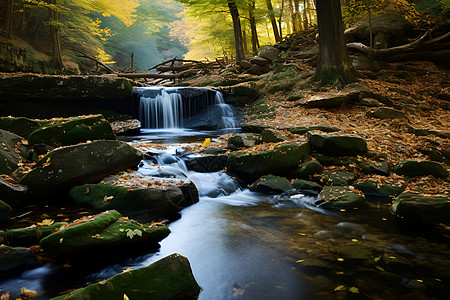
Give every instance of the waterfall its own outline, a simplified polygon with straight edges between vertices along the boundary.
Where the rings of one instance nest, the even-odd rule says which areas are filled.
[[[177,88],[155,87],[150,87],[146,88],[137,88],[133,93],[133,97],[138,117],[144,128],[184,128],[207,129],[238,128],[240,123],[237,115],[233,107],[225,103],[223,96],[220,92],[206,88]]]

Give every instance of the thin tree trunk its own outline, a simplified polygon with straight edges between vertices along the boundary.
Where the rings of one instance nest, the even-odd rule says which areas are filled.
[[[276,42],[280,42],[281,40],[276,20],[275,15],[272,4],[271,0],[266,0],[266,3],[269,15],[269,18],[271,22],[274,34],[275,40]]]
[[[62,70],[64,66],[62,59],[62,55],[61,48],[59,33],[59,25],[56,23],[59,22],[59,12],[55,10],[51,7],[48,8],[49,17],[50,21],[54,21],[55,23],[50,25],[50,30],[52,46],[53,56],[53,67],[58,70]],[[58,0],[49,0],[49,4],[56,6],[56,1]]]
[[[242,31],[243,44],[243,48],[245,53],[248,53],[247,36],[246,32],[245,23],[244,24]]]
[[[303,29],[306,31],[307,30],[309,25],[308,24],[308,20],[307,11],[308,5],[307,7],[308,0],[303,0]]]
[[[13,11],[12,7],[13,1],[11,0],[7,0],[6,5],[6,22],[5,26],[6,30],[5,35],[7,39],[11,40],[12,38],[12,23],[13,15],[12,17]]]
[[[290,16],[291,16],[292,30],[295,33],[297,33],[296,17],[294,6],[293,0],[289,0]]]
[[[292,0],[294,1],[295,13],[296,26],[298,30],[298,32],[302,31],[302,27],[301,16],[299,10],[299,0]]]
[[[235,41],[236,61],[240,61],[245,59],[245,53],[243,47],[243,42],[242,33],[239,15],[238,9],[235,0],[227,0],[229,8],[233,23],[233,28]]]
[[[254,14],[255,8],[255,1],[253,0],[249,5],[249,17],[251,30],[252,40],[252,51],[255,55],[257,52],[259,47],[259,43],[256,25],[256,22]]]
[[[285,1],[283,0],[281,1],[280,14],[278,20],[279,25],[279,29],[280,41],[281,41],[283,37],[282,28],[282,19],[284,11],[285,3]]]
[[[321,85],[334,84],[347,84],[356,80],[350,64],[346,49],[342,19],[340,0],[317,0],[316,5],[319,34],[319,57],[318,66],[315,73],[309,81],[318,81]]]

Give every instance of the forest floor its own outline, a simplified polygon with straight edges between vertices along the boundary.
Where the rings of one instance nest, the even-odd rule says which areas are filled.
[[[424,150],[436,149],[447,154],[450,149],[450,132],[450,71],[431,62],[418,61],[414,62],[391,63],[384,68],[375,72],[363,70],[357,83],[342,87],[328,86],[318,88],[305,85],[305,79],[314,73],[314,67],[297,63],[293,69],[292,64],[286,68],[276,68],[283,71],[273,71],[259,77],[252,85],[258,87],[261,94],[260,98],[251,104],[242,108],[244,124],[281,129],[285,135],[294,140],[300,137],[284,129],[291,127],[335,126],[341,129],[341,133],[355,134],[365,138],[370,152],[387,153],[387,160],[391,168],[405,159],[420,160],[431,160]],[[384,100],[390,108],[395,108],[405,113],[405,118],[381,119],[368,116],[367,113],[376,107],[363,106],[361,102],[348,102],[337,108],[307,108],[301,105],[306,98],[347,92],[356,87],[362,88],[375,98]],[[450,183],[448,179],[441,179],[429,176],[411,178],[407,190],[431,194],[450,195]],[[380,183],[387,180],[391,181],[402,181],[404,177],[393,174],[388,178],[378,175],[368,175],[358,174],[360,179],[369,179]],[[202,82],[212,81],[224,81],[226,77],[218,75],[211,75],[187,81],[192,85],[197,85]],[[425,129],[435,133],[424,136],[411,132],[411,126],[415,129]]]

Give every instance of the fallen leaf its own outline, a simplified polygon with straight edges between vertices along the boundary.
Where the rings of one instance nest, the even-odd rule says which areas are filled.
[[[34,298],[38,296],[38,293],[37,292],[33,290],[29,290],[24,287],[22,287],[20,295],[25,296],[29,298]]]
[[[346,289],[344,285],[341,285],[337,286],[334,290],[334,291],[338,291],[345,290]]]
[[[41,222],[36,223],[41,226],[48,226],[53,224],[54,222],[54,220],[50,219],[45,219]]]
[[[354,294],[358,294],[359,293],[359,289],[356,287],[351,287],[350,286],[349,291]]]

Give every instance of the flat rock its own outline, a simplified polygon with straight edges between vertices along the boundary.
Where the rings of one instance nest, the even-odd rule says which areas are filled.
[[[341,129],[337,127],[333,126],[311,126],[309,127],[294,127],[286,128],[286,130],[287,130],[294,134],[305,134],[310,131],[319,130],[325,132],[336,132],[341,131]]]
[[[390,172],[390,170],[389,165],[387,161],[377,161],[373,162],[368,162],[358,163],[362,170],[364,174],[376,174],[380,175],[389,176]]]
[[[368,197],[386,197],[390,198],[398,195],[404,191],[407,186],[408,182],[403,180],[403,184],[381,184],[374,181],[368,180],[361,180],[354,184],[354,187],[361,191]]]
[[[23,117],[0,117],[0,129],[2,129],[18,135],[24,137],[28,137],[30,133],[43,126],[49,123],[51,121],[43,120],[36,120],[30,119]]]
[[[295,170],[298,166],[310,153],[309,144],[306,143],[300,146],[287,144],[279,146],[279,147],[273,150],[258,152],[253,152],[247,153],[239,151],[231,154],[228,157],[228,171],[237,175],[247,182],[252,182],[264,175],[272,174],[277,175],[282,175]]]
[[[315,176],[315,181],[317,181],[321,184],[329,186],[345,186],[349,185],[349,183],[355,179],[355,174],[351,172],[347,172],[339,170],[325,170],[319,175]]]
[[[362,207],[366,205],[364,196],[355,192],[355,191],[349,188],[340,186],[335,186],[331,187],[325,187],[320,194],[318,199],[316,203],[319,207],[332,208],[341,208],[345,209]]]
[[[276,194],[285,192],[291,190],[293,188],[290,182],[286,179],[282,177],[274,176],[270,175],[266,175],[261,177],[251,185],[248,187],[251,191],[264,193],[271,194]]]
[[[359,136],[346,134],[330,134],[314,133],[308,132],[307,135],[309,141],[313,149],[321,153],[340,156],[345,155],[353,155],[362,154],[367,152],[367,144],[365,140]]]
[[[74,258],[79,255],[85,255],[87,252],[92,259],[96,255],[103,255],[104,250],[114,248],[117,250],[120,248],[131,250],[135,247],[156,244],[167,236],[170,232],[167,226],[159,224],[141,224],[131,219],[123,218],[121,214],[114,210],[112,210],[93,216],[86,216],[67,225],[63,225],[60,230],[52,233],[46,237],[40,240],[40,246],[50,255],[56,257],[70,257]]]
[[[422,128],[415,128],[413,127],[408,125],[407,128],[408,132],[412,133],[418,136],[424,136],[433,135],[446,139],[450,139],[450,132],[439,131],[437,130],[433,130]]]
[[[283,135],[283,133],[277,130],[271,128],[267,128],[262,131],[260,136],[260,140],[265,143],[275,143],[287,140],[288,139],[287,137]]]
[[[16,271],[21,271],[32,268],[38,265],[38,260],[35,254],[28,249],[23,247],[13,247],[2,245],[0,245],[0,277],[2,277]]]
[[[309,191],[311,190],[316,192],[320,192],[322,190],[322,186],[314,182],[303,180],[295,180],[292,185],[294,189],[301,190],[305,190]]]
[[[395,109],[383,107],[380,107],[368,112],[367,111],[367,116],[380,119],[390,119],[403,118],[407,118],[406,114],[403,112]]]
[[[221,154],[217,155],[211,155],[191,156],[187,157],[184,161],[188,169],[198,172],[204,173],[221,171],[226,167],[227,163],[227,155]]]
[[[272,46],[263,46],[258,53],[258,56],[262,58],[264,58],[270,61],[276,60],[278,58],[279,50],[276,48]]]
[[[411,192],[406,192],[399,195],[391,206],[389,211],[407,221],[420,222],[426,224],[442,223],[450,225],[450,199],[445,196],[435,195],[437,196],[427,195]]]
[[[27,185],[33,193],[53,194],[57,191],[67,191],[74,186],[80,185],[91,182],[97,182],[109,175],[119,172],[119,171],[137,167],[143,156],[141,152],[133,148],[124,142],[116,141],[98,141],[89,143],[55,149],[42,158],[29,173],[28,173],[21,179],[21,183]]]
[[[260,66],[266,66],[270,64],[271,63],[270,60],[267,59],[262,57],[256,56],[250,59],[250,63]]]
[[[5,200],[20,200],[24,199],[28,197],[28,187],[18,184],[0,179],[0,194],[2,199]]]
[[[34,225],[26,228],[22,228],[8,229],[6,232],[6,238],[9,244],[13,246],[18,246],[29,247],[34,245],[38,245],[40,240],[51,234],[55,229],[59,229],[62,225],[68,225],[64,222],[56,222],[49,225]]]
[[[255,146],[258,140],[258,137],[251,133],[239,133],[227,139],[228,144],[228,148],[232,148],[230,149],[237,148],[251,147]]]
[[[129,119],[131,120],[121,121],[114,121],[110,123],[111,127],[113,131],[116,135],[136,135],[140,133],[140,130],[142,126],[140,121],[136,119]]]
[[[447,168],[442,164],[438,162],[432,161],[425,161],[405,160],[400,163],[394,167],[394,171],[396,174],[403,175],[410,177],[432,175],[439,178],[444,178],[448,176]]]
[[[373,107],[377,107],[381,106],[381,104],[378,100],[370,98],[365,98],[361,99],[360,103],[362,106]]]
[[[0,129],[0,174],[6,174],[8,175],[12,173],[19,167],[18,164],[20,163],[21,159],[25,157],[28,151],[27,142],[21,137],[17,135],[4,130]]]
[[[129,299],[150,299],[155,300],[178,299],[193,299],[199,294],[201,290],[194,277],[188,259],[178,254],[173,254],[169,256],[161,259],[146,267],[120,273],[117,275],[105,281],[98,283],[92,284],[84,288],[73,291],[66,295],[62,295],[52,299],[54,300],[96,299],[124,299],[124,294]]]
[[[319,162],[315,160],[311,160],[311,161],[306,162],[294,171],[289,174],[290,177],[295,178],[299,178],[306,179],[310,177],[312,175],[320,173],[323,171],[323,167]]]

